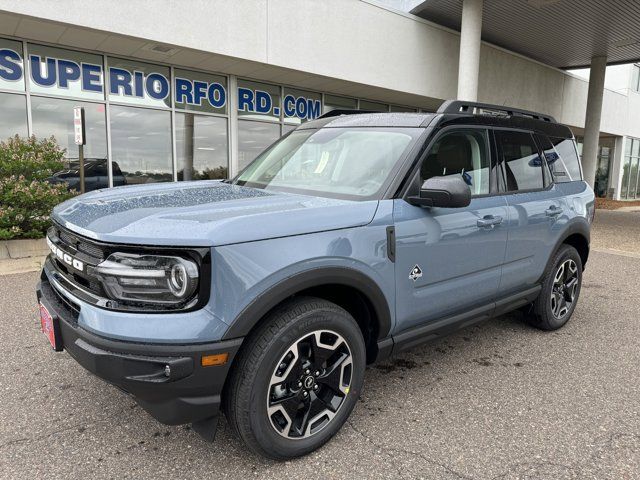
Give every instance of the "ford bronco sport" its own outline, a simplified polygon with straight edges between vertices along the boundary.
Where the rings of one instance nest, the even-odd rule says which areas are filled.
[[[270,146],[233,180],[129,186],[91,192],[56,206],[47,239],[50,249],[37,291],[43,329],[55,350],[65,350],[86,369],[132,395],[147,412],[165,424],[191,423],[196,431],[212,441],[220,410],[250,450],[279,460],[304,455],[323,445],[341,428],[354,407],[363,387],[365,366],[423,342],[511,310],[522,309],[529,324],[545,331],[561,328],[576,308],[589,251],[590,226],[594,215],[594,191],[584,182],[572,132],[549,116],[498,106],[448,101],[435,113],[330,114],[302,125]]]

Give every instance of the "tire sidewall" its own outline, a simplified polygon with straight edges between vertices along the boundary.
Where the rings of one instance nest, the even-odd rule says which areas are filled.
[[[253,435],[260,446],[272,457],[285,458],[304,455],[320,447],[336,434],[348,417],[356,404],[363,385],[366,360],[366,351],[359,327],[350,315],[338,307],[334,309],[320,309],[308,312],[296,318],[285,327],[267,347],[261,356],[259,366],[254,374],[250,398],[248,403],[250,426]],[[287,439],[275,431],[267,414],[267,394],[271,377],[277,364],[290,346],[299,339],[316,330],[331,330],[341,335],[347,343],[351,351],[353,364],[350,390],[335,417],[320,431],[306,439]]]
[[[538,304],[538,313],[545,324],[551,329],[556,329],[562,327],[570,320],[577,305],[581,290],[583,270],[581,258],[576,249],[565,244],[557,253],[552,267],[545,279]],[[569,259],[573,260],[577,266],[578,286],[576,292],[575,298],[567,314],[561,319],[556,318],[552,312],[550,298],[554,283],[554,279],[560,265]]]

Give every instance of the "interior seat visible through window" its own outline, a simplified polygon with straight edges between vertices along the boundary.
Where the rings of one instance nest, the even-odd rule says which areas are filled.
[[[421,182],[436,176],[461,175],[464,181],[469,185],[472,195],[489,194],[489,157],[487,153],[487,147],[486,130],[470,130],[445,134],[435,143],[426,159],[422,163],[420,171]]]

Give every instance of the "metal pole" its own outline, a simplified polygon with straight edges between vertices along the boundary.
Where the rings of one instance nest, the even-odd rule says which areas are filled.
[[[85,194],[85,182],[84,159],[84,145],[80,145],[78,146],[79,152],[79,170],[80,184],[80,188],[81,194]]]

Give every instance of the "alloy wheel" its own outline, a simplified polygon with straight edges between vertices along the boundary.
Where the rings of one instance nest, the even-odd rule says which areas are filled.
[[[274,369],[267,393],[267,412],[271,425],[281,436],[291,439],[304,439],[316,434],[330,423],[344,403],[350,387],[352,376],[352,355],[349,345],[342,336],[332,330],[317,330],[300,338],[288,348]]]
[[[550,301],[551,310],[555,318],[560,319],[564,318],[571,309],[575,301],[579,283],[579,279],[578,268],[574,260],[568,259],[563,262],[559,267],[554,277]]]

